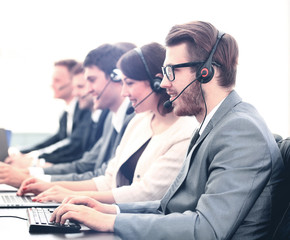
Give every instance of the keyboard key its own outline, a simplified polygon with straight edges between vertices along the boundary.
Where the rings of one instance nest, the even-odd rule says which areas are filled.
[[[34,208],[29,208],[28,207],[27,212],[29,227],[29,232],[40,232],[45,233],[43,232],[50,233],[56,232],[61,233],[75,233],[80,231],[81,227],[78,223],[72,222],[68,220],[66,221],[64,225],[59,225],[61,224],[51,222],[49,221],[51,216],[53,212],[53,209],[43,208],[36,208],[32,207]]]

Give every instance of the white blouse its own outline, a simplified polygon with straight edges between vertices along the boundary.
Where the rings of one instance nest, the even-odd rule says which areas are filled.
[[[104,176],[100,176],[93,179],[99,191],[112,190],[113,195],[116,203],[144,201],[157,200],[161,199],[177,175],[183,163],[189,144],[193,132],[197,125],[197,120],[193,117],[181,117],[171,126],[165,131],[160,134],[153,135],[151,127],[151,121],[153,116],[152,112],[138,113],[130,122],[116,151],[115,157],[111,159],[108,165]],[[135,170],[132,184],[127,186],[118,187],[118,185],[122,185],[128,181],[123,175],[120,170],[121,166],[150,138],[151,139],[137,162]]]

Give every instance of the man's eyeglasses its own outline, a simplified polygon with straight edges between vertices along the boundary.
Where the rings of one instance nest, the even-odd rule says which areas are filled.
[[[178,68],[189,67],[196,66],[205,62],[186,62],[188,63],[184,63],[173,65],[168,65],[164,67],[162,67],[163,76],[164,75],[166,75],[169,81],[173,81],[175,80],[175,76],[174,69]]]

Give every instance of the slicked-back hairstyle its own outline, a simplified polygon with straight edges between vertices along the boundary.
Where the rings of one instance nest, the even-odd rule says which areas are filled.
[[[198,21],[194,21],[184,24],[176,25],[172,27],[167,36],[165,41],[167,46],[174,46],[182,43],[186,43],[188,50],[188,61],[206,61],[217,39],[218,31],[212,24],[206,22]],[[218,80],[220,86],[226,87],[230,87],[235,86],[239,51],[237,43],[235,39],[229,34],[225,34],[220,41],[218,45],[215,53],[213,56],[213,61],[221,65],[220,70],[220,74]],[[195,70],[197,69],[193,68]]]
[[[137,51],[131,50],[122,56],[118,62],[117,67],[122,71],[125,76],[134,80],[138,80],[142,81],[144,80],[150,81],[148,74],[142,61]],[[161,68],[163,65],[165,58],[165,51],[166,53],[165,47],[158,43],[154,42],[153,43],[147,44],[141,47],[141,50],[145,60],[150,72],[152,79],[158,74],[162,74]],[[160,114],[164,115],[167,113],[172,111],[172,108],[164,108],[163,104],[169,99],[169,95],[167,94],[165,89],[160,89],[162,90],[156,94],[160,94],[160,99],[158,105],[158,110]]]
[[[108,78],[112,72],[116,67],[116,64],[119,59],[126,51],[124,48],[121,48],[112,44],[104,44],[102,45],[101,45],[95,49],[91,50],[86,57],[83,64],[85,68],[86,67],[96,66],[97,67],[105,73]]]

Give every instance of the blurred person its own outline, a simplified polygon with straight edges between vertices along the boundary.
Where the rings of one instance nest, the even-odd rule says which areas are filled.
[[[69,144],[66,146],[59,148],[52,153],[48,154],[42,154],[42,158],[49,163],[53,163],[57,164],[61,163],[70,162],[81,158],[85,152],[90,150],[92,147],[99,139],[102,135],[105,120],[108,114],[109,110],[107,109],[94,109],[94,102],[92,94],[88,91],[88,84],[85,78],[84,72],[84,68],[82,63],[78,63],[72,71],[73,91],[73,95],[77,98],[79,109],[88,109],[91,113],[91,117],[87,121],[83,121],[76,131],[73,132],[71,136],[72,141],[70,142],[75,143],[80,142],[80,145],[74,144]],[[58,161],[54,161],[55,158]]]
[[[54,141],[58,138],[60,139],[65,138],[43,149],[35,150],[27,154],[19,154],[15,156],[8,157],[5,162],[17,167],[44,166],[48,166],[54,163],[70,162],[79,158],[82,157],[83,153],[93,144],[88,141],[92,137],[86,133],[91,132],[91,128],[90,124],[93,105],[93,100],[91,95],[86,93],[84,71],[81,63],[76,63],[71,60],[63,60],[55,63],[55,69],[52,86],[53,86],[56,98],[66,99],[68,104],[66,111],[64,112],[60,121],[60,127],[58,133],[40,145],[44,145]],[[96,140],[101,136],[101,132],[96,136]],[[102,129],[102,121],[100,121],[100,129]],[[72,128],[69,132],[67,127]]]
[[[98,174],[103,174],[106,168],[108,160],[114,156],[117,147],[129,122],[132,118],[134,114],[125,114],[130,105],[128,98],[121,97],[122,82],[118,75],[113,71],[116,67],[117,60],[126,52],[124,50],[111,44],[104,44],[92,50],[87,55],[83,63],[85,70],[85,77],[88,83],[88,87],[87,91],[93,96],[94,102],[94,109],[110,110],[105,120],[102,135],[90,150],[86,152],[81,158],[69,163],[60,163],[44,168],[30,168],[29,170],[26,168],[21,169],[4,163],[0,163],[0,183],[4,183],[15,187],[19,187],[23,180],[32,176],[36,176],[47,181],[55,181],[59,179],[71,180],[90,179]]]
[[[109,112],[109,109],[94,109],[94,99],[89,89],[88,83],[85,77],[85,71],[83,63],[79,63],[73,71],[73,84],[74,88],[73,93],[78,99],[79,107],[82,109],[90,109],[92,113],[91,114],[91,121],[85,125],[91,124],[91,126],[85,128],[82,134],[83,136],[82,143],[84,151],[89,151],[102,135],[105,120]],[[74,160],[79,158],[82,156],[73,156]],[[63,162],[70,162],[68,161],[60,161]]]
[[[66,109],[62,114],[59,123],[59,128],[57,133],[44,141],[35,145],[31,147],[22,149],[20,153],[27,153],[39,150],[38,155],[41,155],[41,151],[45,151],[44,149],[49,146],[66,138],[71,134],[73,126],[73,119],[75,111],[77,111],[77,101],[73,94],[72,73],[72,69],[76,66],[78,62],[72,59],[64,59],[66,60],[61,60],[54,63],[54,69],[52,79],[52,85],[51,85],[54,94],[54,98],[63,100],[66,105]],[[87,109],[85,112],[88,113]]]
[[[123,73],[122,81],[123,83],[122,95],[129,98],[132,104],[131,111],[135,111],[138,114],[131,120],[117,149],[115,157],[109,161],[105,174],[86,181],[60,182],[48,183],[35,178],[24,181],[18,192],[19,196],[28,193],[40,194],[33,200],[42,202],[53,201],[61,202],[66,196],[77,195],[86,195],[102,202],[111,203],[156,200],[161,199],[170,185],[177,175],[183,162],[189,140],[196,125],[196,119],[188,117],[178,117],[174,115],[171,108],[166,108],[162,105],[170,98],[164,89],[160,88],[162,77],[161,69],[165,56],[165,49],[162,45],[153,42],[140,48],[134,49],[128,52],[122,56],[117,65]]]

